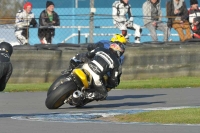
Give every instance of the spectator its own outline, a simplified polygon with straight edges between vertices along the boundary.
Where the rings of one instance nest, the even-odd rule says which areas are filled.
[[[167,10],[168,22],[168,27],[170,28],[174,27],[173,28],[178,32],[180,39],[182,42],[188,39],[191,39],[192,38],[191,34],[190,27],[188,20],[188,11],[185,3],[184,0],[169,0],[171,1],[167,2],[167,8],[166,6]],[[186,32],[186,34],[184,34],[184,29]]]
[[[193,38],[200,38],[200,10],[198,6],[198,1],[196,0],[190,0],[191,9],[190,7],[189,12],[189,21],[191,25],[191,28],[193,32]]]
[[[12,69],[12,65],[10,61],[10,58],[12,54],[13,50],[12,45],[6,42],[1,42],[0,45],[0,92],[4,90],[9,79],[12,73],[13,67]]]
[[[15,27],[16,25],[15,35],[17,39],[20,43],[20,44],[25,45],[29,44],[28,43],[29,33],[29,27],[31,26],[36,27],[37,25],[37,23],[34,16],[34,13],[31,12],[32,8],[32,4],[30,2],[26,2],[23,7],[23,10],[19,10],[17,14],[16,13]]]
[[[170,31],[169,28],[168,28],[166,23],[161,22],[162,16],[161,18],[162,14],[160,4],[160,0],[147,0],[143,5],[143,13],[144,17],[143,22],[144,20],[144,26],[150,31],[151,37],[153,41],[158,41],[156,30],[160,30],[163,31],[164,35],[164,41],[168,41],[169,35],[170,35]]]
[[[140,26],[136,24],[133,23],[133,18],[134,20],[131,9],[131,5],[127,2],[130,0],[121,0],[119,1],[115,1],[112,6],[112,10],[113,20],[114,25],[122,31],[122,34],[126,39],[128,42],[129,38],[127,34],[127,29],[135,30],[135,43],[140,43],[140,38],[142,30]],[[126,14],[128,14],[129,19],[126,18]]]
[[[38,33],[39,38],[41,43],[44,44],[48,44],[52,43],[52,37],[54,37],[55,33],[55,29],[53,28],[49,28],[51,26],[60,26],[60,22],[58,14],[54,11],[54,6],[55,6],[53,2],[51,1],[47,1],[46,4],[46,10],[43,10],[40,15],[39,22],[40,26],[46,26],[47,28],[39,28]]]

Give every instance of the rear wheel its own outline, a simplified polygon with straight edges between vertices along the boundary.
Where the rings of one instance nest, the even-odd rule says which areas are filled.
[[[48,109],[56,109],[63,105],[66,98],[68,98],[76,89],[77,88],[74,82],[72,81],[68,81],[70,82],[66,82],[57,87],[57,89],[53,91],[48,95],[46,99],[45,104]]]

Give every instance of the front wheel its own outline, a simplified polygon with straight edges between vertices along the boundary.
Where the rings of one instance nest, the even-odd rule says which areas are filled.
[[[49,88],[47,92],[47,96],[53,91],[56,89],[57,89],[57,87],[64,83],[65,81],[66,83],[66,78],[71,74],[69,73],[70,74],[61,75],[57,78]]]
[[[68,81],[70,82],[66,82],[57,87],[57,89],[53,91],[48,95],[46,99],[45,104],[48,109],[56,109],[63,105],[66,98],[68,98],[77,88],[74,82],[72,81]]]

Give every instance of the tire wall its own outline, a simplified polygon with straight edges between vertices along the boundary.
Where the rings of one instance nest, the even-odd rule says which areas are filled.
[[[69,64],[69,60],[76,54],[84,51],[76,50],[27,50],[14,50],[11,60],[13,67],[13,72],[11,78],[9,79],[9,83],[37,83],[52,82],[60,75],[61,71],[68,68]]]
[[[185,76],[200,76],[200,45],[196,44],[184,45],[149,45],[145,44],[140,46],[127,46],[125,54],[125,59],[123,65],[123,69],[122,80],[146,79],[153,78],[163,78]],[[80,53],[87,50],[80,49],[68,50],[64,49],[62,50],[14,50],[11,60],[13,67],[13,72],[11,78],[9,79],[9,83],[37,83],[52,82],[59,76],[61,71],[69,67],[69,61],[75,54]]]
[[[178,77],[183,76],[200,76],[200,45],[196,44],[191,44],[189,45],[149,45],[138,47],[127,48],[125,54],[125,60],[123,66],[123,70],[122,79],[125,80],[139,79],[160,78]]]

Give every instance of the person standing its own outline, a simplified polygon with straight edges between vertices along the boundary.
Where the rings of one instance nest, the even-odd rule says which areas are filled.
[[[12,73],[13,67],[12,69],[12,65],[10,61],[10,58],[12,54],[13,50],[13,48],[11,44],[6,42],[1,42],[0,45],[0,92],[4,90],[9,79]]]
[[[112,11],[113,21],[114,25],[122,31],[122,34],[126,39],[128,42],[129,38],[127,34],[127,31],[128,29],[135,30],[135,43],[140,43],[140,39],[142,30],[140,26],[134,23],[133,22],[134,19],[132,14],[131,5],[127,2],[130,0],[122,0],[118,1],[115,1],[112,6]],[[128,20],[126,17],[127,13],[128,15]]]
[[[171,1],[167,2],[167,8],[166,6],[167,11],[168,23],[168,27],[170,28],[174,28],[178,33],[181,41],[184,42],[184,41],[192,38],[191,34],[190,27],[188,19],[188,11],[185,3],[184,0],[169,0]],[[186,34],[184,34],[184,29],[186,32]]]
[[[52,43],[52,37],[56,36],[55,35],[55,29],[53,28],[49,28],[51,26],[60,26],[60,22],[58,14],[54,11],[54,7],[55,7],[54,3],[51,1],[47,1],[46,4],[46,10],[43,10],[40,15],[39,20],[39,25],[42,26],[42,27],[38,29],[38,36],[40,40],[41,43],[44,44],[48,44]],[[45,28],[46,26],[47,28]]]
[[[189,21],[191,25],[191,28],[193,32],[193,38],[199,38],[200,40],[200,10],[198,6],[198,1],[196,0],[190,0],[190,4],[191,6],[189,10]]]
[[[29,32],[29,28],[30,26],[35,27],[37,26],[37,23],[34,16],[34,13],[31,12],[32,8],[32,3],[28,2],[26,2],[23,7],[23,10],[19,10],[17,14],[16,15],[15,25],[16,29],[15,31],[15,35],[17,39],[20,43],[20,44],[25,45],[30,45],[28,44]]]
[[[160,0],[147,0],[143,5],[143,13],[144,17],[143,22],[144,20],[144,25],[150,32],[151,37],[153,41],[158,41],[156,30],[158,30],[163,31],[164,35],[164,40],[165,42],[168,41],[169,35],[170,35],[170,31],[166,23],[164,23],[161,21],[162,17],[162,14],[160,4]]]

